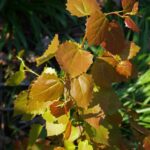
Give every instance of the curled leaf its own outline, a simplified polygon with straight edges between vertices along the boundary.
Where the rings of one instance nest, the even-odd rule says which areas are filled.
[[[140,29],[139,28],[133,20],[128,16],[125,18],[125,22],[124,20],[126,27],[127,27],[135,32],[140,32]]]

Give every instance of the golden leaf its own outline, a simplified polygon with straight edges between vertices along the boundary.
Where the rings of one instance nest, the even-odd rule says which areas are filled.
[[[100,11],[95,11],[95,12],[91,14],[91,16],[87,19],[86,28],[86,35],[89,45],[100,45],[103,41],[105,37],[106,31],[108,30],[109,22],[105,15]]]
[[[57,76],[56,74],[44,73],[38,77],[31,86],[29,95],[29,99],[30,99],[38,103],[39,100],[39,102],[43,101],[43,102],[56,100],[62,95],[64,86],[63,84]]]
[[[28,92],[26,91],[22,91],[17,97],[14,102],[14,114],[16,115],[17,114],[28,113],[27,106],[27,102]]]
[[[130,48],[129,52],[128,59],[131,59],[136,56],[139,51],[140,51],[140,47],[133,42],[130,43]]]
[[[67,5],[66,3],[67,9],[72,15],[79,17],[82,17],[90,15],[90,14],[96,10],[99,10],[100,9],[98,4],[96,0],[67,0]]]
[[[54,57],[59,45],[59,42],[58,35],[56,34],[50,45],[49,45],[47,50],[45,51],[43,55],[37,58],[36,59],[37,66],[39,66],[49,60],[53,57]]]
[[[70,74],[71,77],[73,78],[81,74],[86,72],[92,63],[93,61],[93,55],[90,53],[81,49],[80,45],[76,44],[78,43],[68,41],[68,42],[61,44],[56,54],[56,58],[59,64],[64,71]]]
[[[86,109],[89,105],[92,98],[93,88],[94,84],[93,86],[93,80],[91,75],[85,74],[83,74],[77,78],[74,78],[71,82],[71,92],[70,90],[71,95],[75,100],[78,106]]]

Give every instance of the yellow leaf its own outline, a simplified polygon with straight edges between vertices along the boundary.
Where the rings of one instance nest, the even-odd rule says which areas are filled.
[[[108,30],[109,22],[105,15],[100,11],[95,11],[95,12],[91,14],[91,16],[87,19],[86,30],[86,35],[89,45],[100,45],[103,41],[106,35],[106,31]]]
[[[35,114],[40,114],[44,113],[45,109],[49,106],[48,102],[40,101],[36,101],[28,98],[28,91],[22,91],[18,96],[14,102],[14,105],[15,115],[18,114],[32,114],[37,115]]]
[[[56,34],[50,45],[49,45],[47,50],[45,51],[43,55],[37,58],[36,59],[37,66],[38,66],[49,60],[53,57],[54,57],[59,45],[59,42],[58,35]]]
[[[81,49],[80,45],[76,44],[78,43],[68,41],[60,45],[58,51],[56,53],[56,58],[59,64],[64,71],[70,74],[71,77],[73,78],[81,74],[86,72],[92,63],[93,61],[93,55],[90,53]]]
[[[19,114],[28,113],[27,106],[27,102],[28,92],[26,91],[22,91],[17,97],[14,102],[14,113],[15,115]]]
[[[59,124],[46,122],[46,124],[47,136],[52,136],[61,134],[65,131],[66,127],[67,126],[63,124]]]
[[[92,76],[87,74],[84,74],[78,77],[79,78],[74,78],[71,82],[71,95],[75,100],[78,106],[83,108],[87,108],[89,105],[92,98],[93,88],[94,85],[93,82]]]
[[[100,125],[98,129],[96,131],[96,137],[94,139],[95,142],[102,144],[107,146],[108,145],[109,133],[108,129],[101,125]]]
[[[29,95],[29,99],[30,99],[38,103],[39,102],[43,101],[43,102],[56,100],[61,96],[63,92],[64,86],[63,84],[57,76],[56,74],[44,73],[38,77],[31,86]]]
[[[96,0],[67,0],[67,5],[66,3],[67,9],[72,15],[79,17],[82,17],[90,15],[90,14],[96,10],[99,10],[100,9],[98,4]]]

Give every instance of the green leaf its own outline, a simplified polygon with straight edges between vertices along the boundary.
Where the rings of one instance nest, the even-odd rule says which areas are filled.
[[[68,141],[72,142],[76,140],[80,137],[81,133],[80,129],[81,128],[72,126],[71,129],[71,133],[68,139]]]
[[[10,79],[9,77],[7,81],[6,80],[6,85],[13,86],[19,85],[25,78],[25,73],[23,64],[21,62],[19,71],[15,72],[11,77],[10,75]]]
[[[64,142],[65,150],[75,150],[75,146],[73,142],[66,140]]]
[[[42,130],[43,126],[39,124],[33,124],[31,127],[29,135],[29,140],[28,147],[31,147],[36,141],[36,140],[40,134]]]
[[[86,140],[84,141],[80,141],[78,145],[78,150],[93,150],[93,148],[90,144],[89,145],[87,140]]]
[[[150,70],[149,70],[146,72],[139,78],[138,83],[138,84],[142,85],[150,82]]]

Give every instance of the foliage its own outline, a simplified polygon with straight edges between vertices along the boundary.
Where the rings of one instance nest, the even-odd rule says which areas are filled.
[[[102,10],[96,0],[92,1],[86,0],[68,0],[66,5],[69,12],[78,17],[87,17],[85,35],[81,44],[74,41],[66,41],[61,43],[58,39],[58,35],[56,34],[44,54],[36,59],[37,66],[47,62],[52,58],[55,57],[61,70],[56,72],[56,70],[50,67],[45,67],[41,74],[38,74],[25,65],[24,61],[20,57],[21,67],[20,71],[33,73],[37,76],[28,89],[20,93],[14,102],[15,114],[22,114],[25,119],[27,117],[32,118],[40,116],[43,121],[40,125],[33,124],[30,131],[30,135],[28,141],[28,149],[34,149],[45,144],[36,142],[36,137],[46,142],[46,139],[57,136],[60,139],[59,144],[47,144],[48,148],[56,150],[59,149],[77,149],[81,150],[86,148],[90,150],[95,149],[130,149],[134,147],[126,143],[124,138],[121,133],[120,128],[122,124],[123,116],[122,109],[129,115],[131,124],[137,130],[142,127],[138,125],[132,111],[121,105],[117,95],[112,88],[112,84],[118,82],[126,82],[130,79],[134,78],[137,74],[132,61],[141,48],[133,42],[125,39],[124,33],[119,23],[110,17],[113,15],[123,20],[126,26],[133,31],[139,32],[139,29],[135,22],[130,18],[133,16],[138,15],[138,1],[122,0],[122,4],[123,10],[105,13]],[[144,136],[139,141],[139,147],[143,147],[147,150],[148,141],[150,132],[142,129]],[[101,47],[101,53],[94,55],[90,48],[92,45]],[[142,76],[139,80],[138,84],[146,84],[150,81],[143,81]],[[47,131],[43,138],[40,134],[45,131]],[[34,137],[31,137],[32,133],[36,133]],[[88,46],[86,49],[86,43]]]
[[[0,50],[4,49],[4,51],[9,50],[7,51],[14,49],[19,50],[23,49],[28,50],[32,50],[37,49],[37,45],[39,51],[40,47],[43,47],[42,43],[43,39],[47,36],[51,39],[54,33],[57,32],[61,32],[62,29],[66,29],[68,27],[67,23],[67,19],[73,20],[72,19],[68,17],[67,13],[65,10],[65,0],[60,0],[62,1],[56,0],[44,0],[46,1],[40,0],[17,0],[13,1],[5,0],[1,0],[0,3],[0,22],[1,26],[0,31],[1,35],[0,42]],[[32,36],[32,41],[31,39]]]

